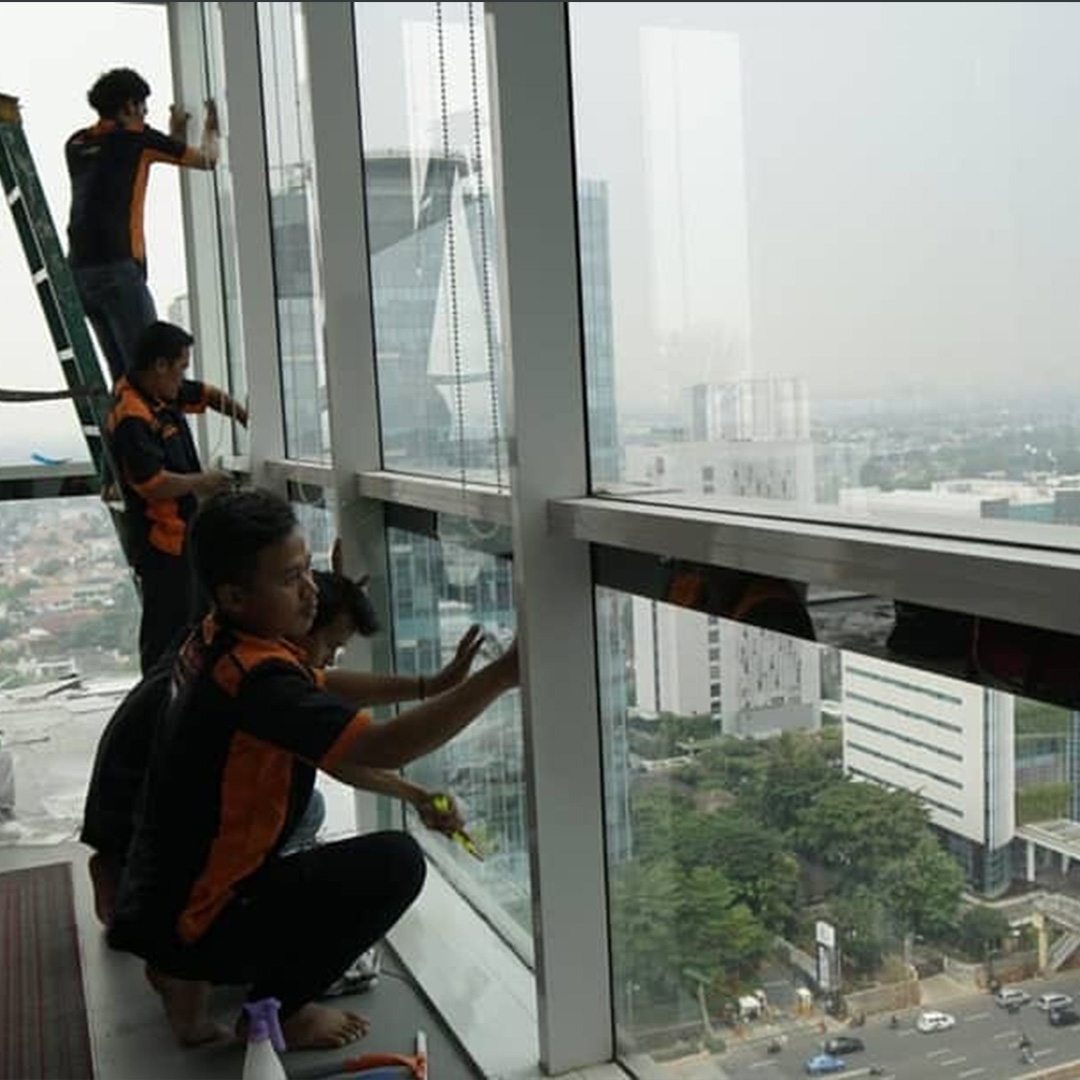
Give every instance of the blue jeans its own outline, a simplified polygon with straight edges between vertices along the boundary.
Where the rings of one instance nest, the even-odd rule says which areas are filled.
[[[281,855],[290,855],[313,846],[326,817],[325,801],[320,791],[314,788],[307,806],[281,850]]]
[[[107,264],[73,267],[73,272],[86,315],[94,330],[109,367],[114,382],[133,369],[139,340],[144,330],[157,318],[155,305],[142,269],[135,260],[130,259]]]

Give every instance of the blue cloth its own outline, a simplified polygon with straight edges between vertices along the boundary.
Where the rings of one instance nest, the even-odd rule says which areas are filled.
[[[286,840],[281,852],[282,855],[289,855],[314,845],[317,835],[323,824],[326,816],[325,800],[319,789],[313,789],[307,805],[290,836]]]

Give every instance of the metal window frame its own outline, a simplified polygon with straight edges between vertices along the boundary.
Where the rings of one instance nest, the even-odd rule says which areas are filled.
[[[566,4],[485,3],[500,257],[500,294],[511,388],[510,453],[515,592],[523,665],[522,699],[529,803],[540,1059],[544,1071],[558,1073],[612,1059],[614,1049],[594,597],[588,546],[548,532],[548,498],[579,495],[589,490],[569,46]]]
[[[285,457],[284,416],[273,273],[271,230],[256,5],[250,1],[221,3],[224,62],[228,81],[230,130],[230,166],[235,190],[244,196],[235,200],[235,215],[240,318],[249,401],[250,468],[255,483],[268,483],[264,462]]]
[[[511,492],[382,469],[358,101],[342,87],[356,86],[353,5],[305,2],[323,277],[332,465],[286,459],[274,295],[254,3],[224,4],[226,39],[238,185],[246,194],[237,211],[243,322],[252,397],[252,458],[257,477],[282,487],[290,480],[335,490],[348,567],[372,571],[375,597],[389,625],[384,503],[514,526],[515,584],[523,643],[525,715],[537,964],[536,980],[540,1058],[545,1071],[559,1072],[609,1061],[614,1054],[593,607],[589,546],[601,544],[854,590],[1069,632],[1076,630],[1075,597],[1080,557],[1030,533],[1030,545],[1006,542],[991,526],[963,536],[957,530],[883,529],[830,520],[803,521],[747,507],[716,511],[589,496],[580,320],[567,4],[486,3],[501,234],[501,285],[512,385]],[[214,286],[204,267],[216,248],[206,243],[199,179],[185,176],[185,227],[193,314],[203,332],[213,316]],[[195,3],[170,4],[170,30],[188,35]],[[188,50],[178,44],[174,60],[178,88],[188,88]],[[380,653],[358,659],[380,670],[393,669],[388,640]],[[361,804],[360,823],[377,820]]]

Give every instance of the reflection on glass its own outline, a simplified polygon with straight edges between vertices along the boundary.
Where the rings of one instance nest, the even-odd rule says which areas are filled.
[[[299,3],[258,3],[258,17],[279,342],[282,371],[287,452],[290,457],[326,460],[329,456],[329,424],[320,316],[316,301],[321,301],[317,239],[311,104],[303,20]]]
[[[771,4],[572,4],[570,8],[585,323],[598,328],[586,341],[594,489],[619,495],[703,506],[760,503],[758,510],[877,520],[948,515],[995,520],[994,530],[1031,538],[1030,522],[1058,525],[1064,542],[1080,542],[1080,395],[1074,375],[1080,340],[1070,283],[1080,247],[1076,209],[1080,158],[1064,133],[1076,125],[1080,82],[1069,46],[1080,27],[1076,5]],[[586,287],[600,261],[610,267],[610,294]],[[605,231],[595,229],[595,199],[604,199]]]
[[[224,55],[221,3],[204,3],[202,7],[206,56],[206,94],[216,102],[220,127],[219,158],[213,173],[216,197],[216,225],[221,282],[222,306],[227,356],[228,391],[235,400],[245,402],[247,398],[247,381],[241,318],[234,187],[230,164],[230,125]],[[232,423],[233,453],[247,454],[249,443],[247,428]]]
[[[414,818],[412,824],[431,855],[465,893],[526,956],[531,951],[531,912],[522,732],[519,697],[516,693],[503,696],[477,721],[449,743],[409,768],[407,777],[431,790],[450,791],[463,809],[467,829],[485,856],[480,862],[454,844],[425,831]],[[396,529],[388,530],[396,669],[402,675],[433,673],[452,659],[458,642],[472,623],[479,623],[504,647],[517,630],[509,561],[453,543],[439,542]]]
[[[919,1049],[902,1036],[913,1028],[920,991],[913,970],[929,976],[947,963],[1002,982],[1031,976],[1049,949],[1062,964],[1080,943],[1063,932],[1080,907],[1080,714],[970,683],[601,588],[596,597],[602,669],[622,676],[601,679],[615,1011],[622,1053],[648,1055],[672,1078],[716,1066],[734,1080],[757,1076],[770,1038],[784,1043],[783,1062],[797,1069],[821,1050],[820,1024],[847,1035],[831,1014],[898,1013],[903,1031],[867,1025],[868,1060],[895,1074]],[[991,1038],[1016,1020],[995,1009],[983,1037],[965,1045],[966,1068],[996,1068],[1001,1047]],[[960,1010],[982,1009],[986,990],[972,983]],[[1032,904],[1046,919],[1041,932],[1030,929]],[[997,900],[992,910],[970,903],[964,895]]]
[[[481,482],[507,484],[506,452],[501,429],[502,342],[496,288],[492,160],[488,114],[482,5],[473,3],[387,3],[355,5],[375,334],[384,463],[388,469],[448,475]]]
[[[96,497],[0,504],[0,848],[12,845],[50,845],[72,840],[80,826],[85,793],[98,737],[120,700],[138,678],[139,601],[107,511]]]

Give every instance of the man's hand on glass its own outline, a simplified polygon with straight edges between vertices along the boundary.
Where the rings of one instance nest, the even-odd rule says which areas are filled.
[[[460,684],[468,677],[472,663],[483,641],[483,630],[478,624],[473,624],[466,632],[459,642],[454,656],[449,663],[427,682],[429,696],[441,694]]]

